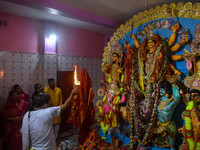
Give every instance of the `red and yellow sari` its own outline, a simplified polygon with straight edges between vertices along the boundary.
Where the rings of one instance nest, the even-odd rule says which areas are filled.
[[[19,104],[17,105],[13,102],[11,97],[9,97],[4,107],[3,115],[4,119],[4,133],[6,145],[6,150],[22,150],[22,137],[20,131],[22,123],[22,118],[27,110],[29,105],[29,102],[26,101],[21,99],[19,100]],[[7,119],[11,118],[14,118],[17,117],[21,117],[21,120],[11,121]]]
[[[85,68],[83,68],[80,73],[78,77],[78,81],[79,80],[81,84],[79,88],[79,96],[74,100],[72,102],[71,108],[67,122],[76,124],[79,129],[79,135],[78,140],[80,145],[83,145],[90,132],[90,129],[94,122],[95,111],[92,100],[93,100],[94,96],[94,93],[91,87],[91,80]]]

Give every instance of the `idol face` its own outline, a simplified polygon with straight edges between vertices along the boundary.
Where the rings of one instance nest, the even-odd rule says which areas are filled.
[[[119,57],[118,58],[117,54],[112,54],[113,60],[113,61],[117,61]]]
[[[113,98],[111,97],[113,97],[115,92],[113,91],[115,90],[109,90],[109,97]]]
[[[165,96],[166,94],[166,90],[164,88],[160,88],[160,96]]]
[[[150,38],[147,42],[147,44],[149,48],[153,48],[155,45],[156,44],[155,41],[151,40]]]

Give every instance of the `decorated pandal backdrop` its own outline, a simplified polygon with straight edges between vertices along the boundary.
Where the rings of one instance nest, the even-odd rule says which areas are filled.
[[[200,87],[200,61],[199,57],[200,51],[200,3],[193,4],[189,2],[185,4],[181,2],[177,4],[173,3],[169,5],[165,4],[139,13],[124,24],[121,25],[113,35],[104,50],[101,69],[104,74],[101,83],[102,88],[97,91],[100,98],[96,104],[97,113],[96,117],[101,127],[100,136],[107,142],[111,143],[110,147],[125,149],[143,149],[147,148],[157,149],[161,148],[198,150],[200,147],[200,124],[199,120],[200,108],[200,97],[189,96],[192,90],[197,94]],[[175,142],[178,133],[178,129],[176,124],[177,118],[182,116],[183,119],[182,124],[183,128],[179,128],[179,132],[183,134],[183,144]],[[175,107],[181,103],[183,104],[182,108],[186,109],[183,114],[179,110],[181,108]],[[178,116],[173,122],[172,118],[174,114]],[[114,142],[114,138],[119,141]]]
[[[102,77],[101,66],[101,59],[97,58],[77,57],[61,55],[47,53],[45,54],[28,53],[18,52],[10,52],[5,50],[1,50],[0,55],[0,68],[3,70],[0,70],[0,111],[2,112],[3,108],[8,96],[8,94],[14,84],[19,84],[25,92],[31,96],[34,91],[34,85],[39,82],[44,87],[48,86],[47,79],[50,78],[57,78],[57,71],[74,71],[74,65],[77,65],[78,74],[82,68],[86,68],[91,77],[93,90],[96,91],[100,86],[99,81]],[[96,98],[97,100],[97,96],[94,97],[94,103]]]

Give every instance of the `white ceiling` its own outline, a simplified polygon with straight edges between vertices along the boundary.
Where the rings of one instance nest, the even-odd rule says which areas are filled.
[[[114,22],[119,24],[123,23],[128,20],[134,15],[142,11],[150,9],[151,7],[155,7],[156,5],[169,4],[173,2],[176,3],[180,2],[180,1],[185,3],[189,1],[185,0],[50,0],[62,5],[71,7],[86,13],[101,17],[102,18],[109,19],[110,22]],[[57,9],[52,9],[51,7],[47,6],[48,0],[42,0],[47,2],[42,4],[36,1],[34,3],[37,7],[28,6],[15,2],[18,0],[0,0],[0,11],[21,16],[29,17],[30,18],[44,20],[53,22],[76,28],[104,34],[109,34],[116,30],[116,26],[110,24],[109,26],[102,23],[96,23],[90,18],[92,20],[81,18],[75,14],[65,11]],[[191,3],[200,2],[200,0],[190,0]],[[40,6],[44,8],[48,8],[48,12],[40,8]],[[26,2],[29,0],[23,0]]]
[[[158,4],[162,4],[167,2],[171,0],[56,0],[64,4],[67,4],[84,10],[102,16],[114,19],[115,20],[122,22],[124,22],[131,18],[133,15],[142,10],[148,9],[149,7],[154,6]]]

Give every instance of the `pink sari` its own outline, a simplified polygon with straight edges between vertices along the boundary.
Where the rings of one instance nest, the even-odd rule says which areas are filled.
[[[10,97],[9,97],[4,107],[3,116],[4,114],[4,133],[6,145],[6,150],[22,150],[22,136],[20,132],[21,127],[22,123],[22,120],[18,121],[10,121],[6,119],[10,118],[15,117],[20,117],[24,116],[24,115],[28,108],[29,104],[30,103],[22,99],[20,99],[20,101],[18,105],[15,104]]]

